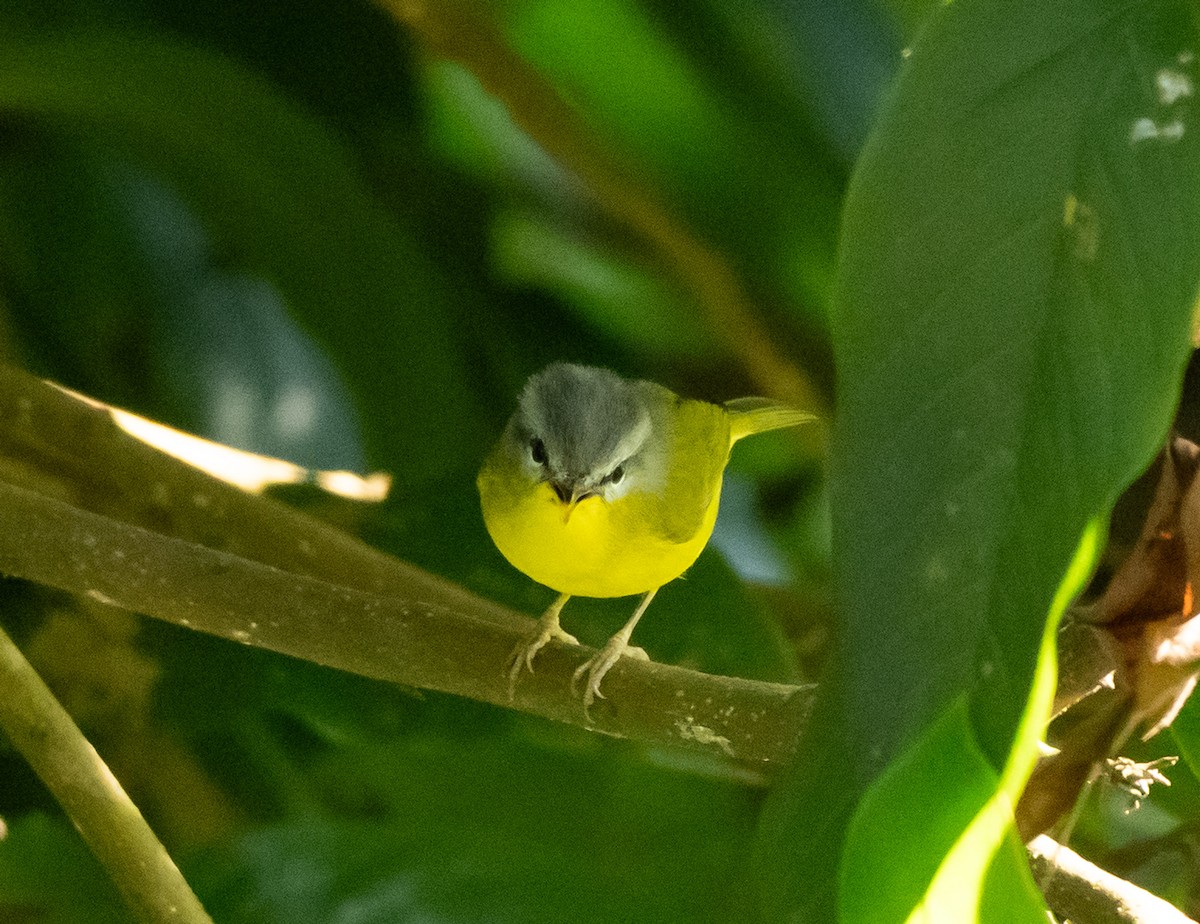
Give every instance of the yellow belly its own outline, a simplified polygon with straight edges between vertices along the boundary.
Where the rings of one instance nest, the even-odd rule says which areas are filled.
[[[711,536],[719,504],[719,484],[696,535],[682,543],[671,542],[647,526],[658,519],[649,515],[651,505],[663,501],[647,493],[631,493],[610,504],[597,496],[581,501],[564,524],[564,508],[548,484],[543,483],[514,497],[508,492],[481,490],[484,520],[491,537],[507,561],[531,578],[561,593],[594,597],[616,597],[643,593],[675,579],[693,564]]]

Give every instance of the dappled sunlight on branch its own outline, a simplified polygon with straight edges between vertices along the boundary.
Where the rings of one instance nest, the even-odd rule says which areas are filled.
[[[107,410],[116,424],[128,434],[220,480],[252,493],[259,493],[274,485],[314,483],[327,492],[349,499],[367,502],[379,502],[385,499],[391,486],[391,475],[379,472],[364,476],[344,471],[314,471],[284,460],[241,450],[187,433],[123,410],[106,405],[92,398],[64,388],[68,394],[95,407]]]

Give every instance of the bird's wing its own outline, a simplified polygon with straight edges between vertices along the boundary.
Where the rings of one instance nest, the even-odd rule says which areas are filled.
[[[672,436],[671,467],[679,467],[667,481],[662,512],[662,530],[669,540],[680,543],[692,540],[701,528],[715,493],[719,491],[721,477],[728,460],[732,442],[730,434],[730,417],[722,407],[705,402],[678,398]]]

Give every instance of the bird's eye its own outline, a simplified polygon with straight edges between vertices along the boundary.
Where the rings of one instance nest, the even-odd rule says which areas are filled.
[[[622,481],[625,475],[625,471],[623,465],[618,465],[612,470],[607,479],[610,484],[617,485]]]
[[[532,461],[536,464],[541,465],[545,465],[548,459],[544,443],[540,438],[534,437],[530,442],[529,448]]]

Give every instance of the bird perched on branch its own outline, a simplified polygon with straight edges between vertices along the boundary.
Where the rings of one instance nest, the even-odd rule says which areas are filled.
[[[517,409],[479,473],[478,483],[485,526],[499,550],[518,570],[559,593],[528,639],[514,652],[508,671],[514,685],[523,666],[531,671],[534,657],[551,640],[579,644],[560,626],[560,612],[570,596],[609,597],[643,595],[629,621],[575,673],[573,685],[586,677],[583,695],[585,709],[600,695],[600,681],[623,654],[646,657],[641,649],[629,646],[631,633],[659,588],[684,573],[710,540],[717,514],[722,478],[733,444],[745,436],[811,421],[812,415],[764,398],[743,398],[720,404],[682,398],[664,387],[647,381],[627,380],[606,369],[557,362],[530,378],[519,397]]]

